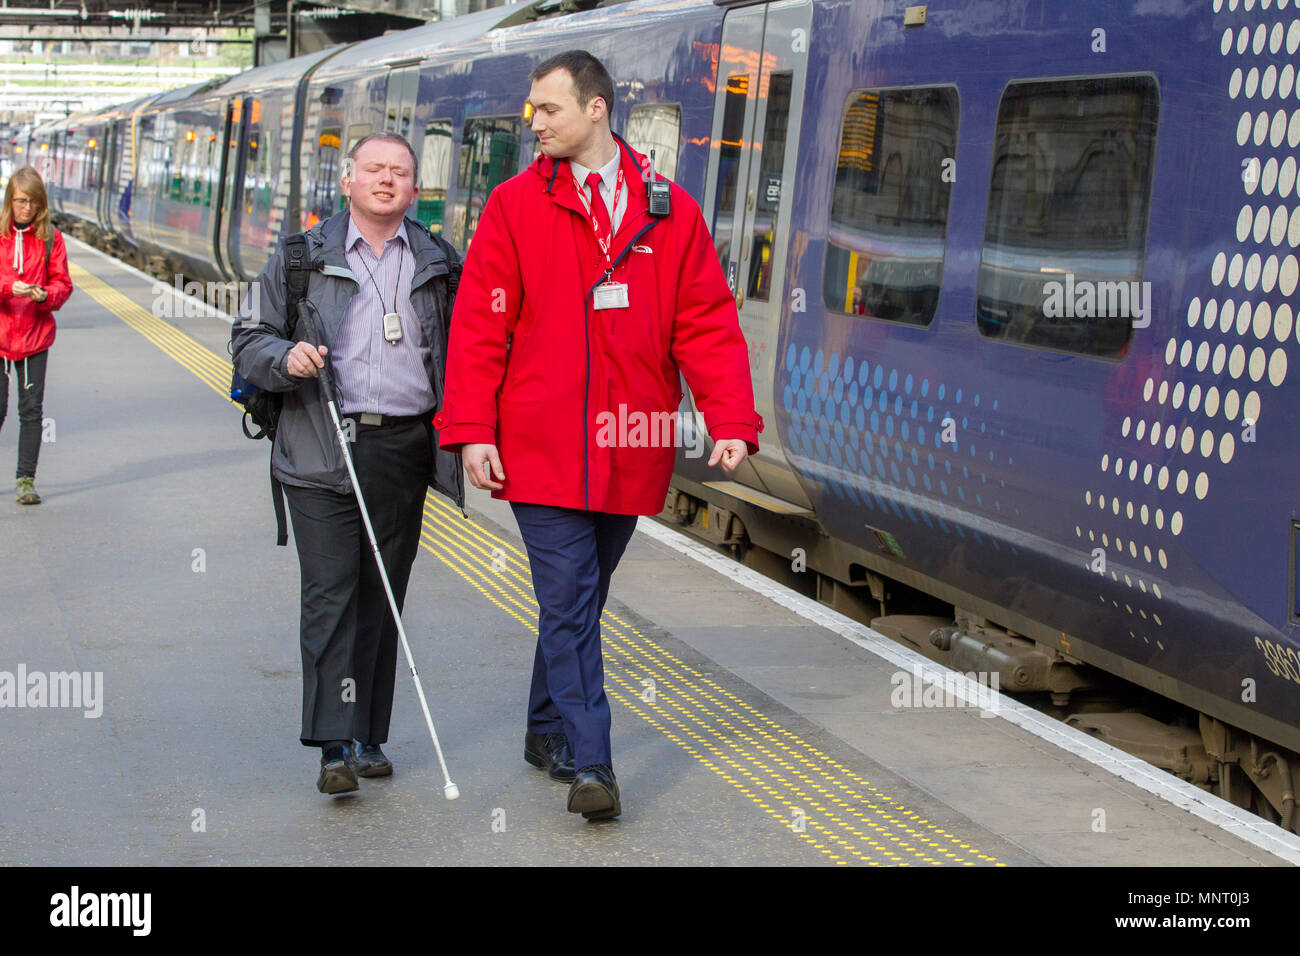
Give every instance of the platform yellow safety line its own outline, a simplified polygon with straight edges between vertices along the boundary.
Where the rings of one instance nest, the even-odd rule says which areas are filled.
[[[774,721],[755,710],[742,700],[683,663],[608,609],[604,616],[606,623],[613,622],[613,630],[618,633],[620,627],[628,630],[644,645],[689,673],[689,678],[713,688],[757,719],[786,737],[796,740],[800,739]],[[877,799],[890,803],[893,799],[812,747],[807,750],[819,759],[815,762],[795,754],[807,766],[820,772],[828,765],[841,772],[875,796],[870,798],[856,792],[850,793],[855,799]],[[704,691],[703,696],[777,746],[789,750],[785,743],[748,719],[717,696]],[[509,543],[484,531],[485,539],[495,544],[497,549],[511,555],[518,566],[527,570],[526,557]],[[440,500],[430,496],[430,504],[448,518],[459,518],[456,512]],[[925,825],[929,822],[896,803],[892,809],[911,818],[911,822]],[[935,829],[937,834],[957,839],[942,829]],[[902,826],[907,825],[892,818],[886,818]],[[970,849],[965,845],[958,843],[959,848]]]
[[[101,305],[190,371],[229,401],[231,370],[230,362],[218,356],[189,336],[181,332],[83,268],[73,263],[69,263],[69,271],[75,287],[88,294]]]
[[[730,749],[733,770],[746,761],[756,774],[745,768],[738,771],[769,796],[792,810],[797,803],[809,828],[823,830],[819,815],[878,850],[891,862],[901,862],[903,851],[928,864],[948,862],[974,865],[976,861],[997,864],[997,860],[903,806],[806,744],[796,736],[672,656],[612,612],[606,610],[602,627],[604,647],[615,652],[614,661],[625,667],[641,669],[655,684],[654,709],[724,761],[728,753],[718,743]],[[515,546],[471,522],[481,550],[480,566],[496,580],[511,576],[488,566],[488,554],[495,556],[497,569],[510,562],[523,572],[526,558]],[[791,821],[774,810],[756,794],[641,710],[633,701],[616,694],[622,702],[650,722],[788,826]],[[456,511],[431,494],[425,512],[436,511],[440,522],[464,525]],[[700,685],[714,687],[778,733],[769,733]],[[665,713],[660,705],[674,700],[663,691],[675,679],[682,688],[674,714]],[[776,780],[799,799],[791,801],[766,785]],[[508,585],[531,604],[526,581]],[[636,699],[637,689],[614,672],[608,676],[625,687]],[[717,705],[730,719],[701,704],[692,692]],[[874,834],[866,833],[840,815],[853,817]],[[857,785],[847,785],[836,773],[853,776]],[[689,729],[692,722],[705,732],[705,737]],[[822,804],[822,799],[837,806],[839,813]],[[842,842],[837,835],[828,832],[827,840]],[[666,666],[657,657],[667,658],[677,666]],[[817,792],[818,796],[809,795],[801,786]],[[754,735],[737,726],[744,723]]]
[[[892,848],[884,845],[841,819],[818,802],[783,778],[781,774],[733,743],[727,744],[727,737],[709,722],[698,717],[693,718],[705,735],[698,734],[687,725],[693,716],[685,711],[674,715],[666,705],[671,704],[671,698],[659,692],[650,706],[675,725],[680,732],[692,738],[713,755],[732,765],[731,769],[746,777],[771,798],[786,805],[794,817],[796,808],[777,790],[763,782],[773,778],[797,794],[804,805],[800,809],[805,825],[824,832],[823,839],[837,843],[854,855],[870,860],[854,843],[841,838],[840,834],[819,822],[817,813],[807,815],[806,807],[825,815],[835,825],[846,828],[863,843],[878,851],[890,862],[902,862],[903,857],[891,850],[901,849],[912,853],[923,862],[934,864],[943,862],[908,844],[877,824],[867,824],[882,832],[878,834],[898,845]],[[788,825],[785,815],[773,808],[723,769],[710,762],[709,758],[643,712],[633,701],[612,690],[611,695],[645,718],[698,759],[714,770],[757,802],[762,809]],[[495,574],[498,586],[509,586],[518,596],[511,596],[512,603],[520,604],[527,599],[525,589],[508,580],[508,576],[489,567],[485,553],[478,558],[480,568],[487,574]],[[604,642],[607,649],[626,650],[621,644],[608,636],[609,630],[619,635],[622,631],[605,620],[605,628],[607,635]],[[611,669],[610,678],[635,695],[635,688]],[[950,852],[944,852],[954,862],[969,862]],[[830,852],[814,838],[809,837],[816,848]],[[665,680],[662,674],[652,670],[651,674],[661,683]],[[730,746],[734,753],[727,754],[725,746]],[[492,550],[499,556],[502,549],[498,547]],[[836,861],[840,859],[835,853],[829,853]],[[748,760],[749,769],[741,765]],[[740,760],[731,759],[738,755]],[[759,771],[751,774],[750,769]],[[927,842],[923,837],[919,842]]]
[[[161,347],[170,344],[182,361],[210,384],[216,382],[224,393],[229,382],[230,362],[220,358],[203,346],[168,323],[163,321],[119,291],[112,288],[97,277],[78,266],[71,265],[70,270],[79,287],[93,296],[104,306]]]
[[[494,568],[493,562],[501,552],[498,548],[493,550],[497,553],[466,550],[460,553],[456,562],[458,572],[464,574],[463,569],[468,563],[481,573],[480,581],[486,581],[503,596],[509,605],[497,600],[492,601],[528,628],[529,634],[536,634],[537,609],[527,586],[516,574]],[[642,717],[647,716],[626,697],[616,689],[606,686],[607,694]],[[440,551],[447,546],[452,537],[465,537],[453,531],[449,533],[438,533],[436,545]],[[734,784],[735,780],[687,746],[686,750]],[[682,744],[681,739],[651,718],[647,718],[648,722],[665,733],[675,742]],[[786,822],[783,814],[760,801],[756,801],[767,812]],[[827,852],[812,834],[799,833],[819,850]],[[634,695],[635,691],[623,680],[611,672],[610,679],[625,687]],[[684,733],[708,743],[686,728]],[[432,536],[427,531],[422,538],[427,543]],[[775,791],[771,791],[774,799],[780,799],[781,795]],[[430,516],[431,508],[426,504],[426,519]],[[839,862],[840,858],[831,852],[832,858]],[[482,585],[476,581],[476,587],[482,590]],[[425,528],[429,527],[430,522],[425,520]],[[440,523],[440,519],[435,517],[435,524]],[[506,594],[507,589],[515,593]],[[841,842],[832,835],[831,839]],[[854,847],[848,846],[851,853]],[[475,524],[476,530],[482,530]],[[667,718],[672,721],[672,715]]]
[[[778,823],[841,866],[849,856],[872,865],[918,863],[1002,864],[900,804],[863,779],[674,656],[607,609],[602,619],[603,644],[608,653],[609,696],[644,720],[738,790]],[[526,555],[517,547],[463,516],[431,492],[425,503],[420,545],[490,601],[522,625],[530,635],[536,634],[537,612]],[[69,264],[76,285],[228,400],[230,363],[79,266]],[[635,686],[639,680],[653,681],[654,694],[647,697]]]

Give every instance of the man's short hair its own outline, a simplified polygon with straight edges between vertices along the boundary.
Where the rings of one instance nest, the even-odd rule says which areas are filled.
[[[419,177],[419,161],[412,146],[405,138],[391,131],[380,131],[370,133],[358,140],[348,152],[341,165],[341,176],[351,178],[355,170],[355,159],[360,149],[366,144],[373,141],[382,141],[400,144],[406,148],[411,157],[413,172],[413,181],[418,187]]]
[[[530,74],[529,81],[536,81],[559,69],[565,69],[572,77],[576,99],[580,108],[585,109],[592,99],[598,96],[604,100],[608,117],[612,120],[614,109],[614,89],[611,77],[601,62],[586,50],[570,50],[552,57],[539,64]]]

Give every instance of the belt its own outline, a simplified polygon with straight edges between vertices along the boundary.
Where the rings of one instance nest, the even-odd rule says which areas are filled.
[[[376,413],[350,413],[340,416],[345,419],[349,419],[363,426],[379,427],[408,424],[418,422],[431,422],[434,412],[430,411],[422,414],[402,416],[384,415]]]

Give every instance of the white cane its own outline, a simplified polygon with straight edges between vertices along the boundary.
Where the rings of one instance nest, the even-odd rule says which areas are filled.
[[[366,505],[362,496],[350,451],[348,441],[344,433],[334,399],[334,384],[328,357],[325,357],[323,367],[319,369],[319,385],[333,424],[380,576],[415,686],[440,767],[445,779],[444,793],[447,800],[458,799],[459,793],[457,785],[451,780],[418,673],[378,546]]]

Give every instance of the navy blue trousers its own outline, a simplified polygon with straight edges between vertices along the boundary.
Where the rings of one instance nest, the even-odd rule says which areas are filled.
[[[529,558],[532,578],[539,609],[538,637],[530,695],[527,728],[532,733],[565,732],[573,749],[576,768],[598,764],[612,765],[610,738],[611,714],[605,692],[599,621],[613,573],[635,529],[637,517],[540,505],[511,503]]]

